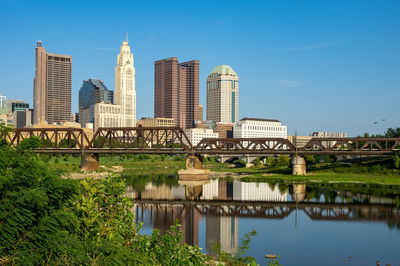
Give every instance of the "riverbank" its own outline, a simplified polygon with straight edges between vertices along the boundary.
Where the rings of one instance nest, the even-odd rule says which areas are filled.
[[[316,182],[323,183],[329,182],[346,183],[355,183],[395,185],[400,185],[400,171],[397,169],[391,169],[379,164],[371,165],[348,164],[334,163],[322,163],[311,165],[307,167],[307,174],[303,176],[292,176],[290,166],[277,166],[271,167],[261,164],[248,168],[238,165],[227,163],[220,163],[213,161],[206,161],[203,166],[213,172],[212,177],[220,178],[225,177],[250,181],[274,181],[274,180],[295,182],[298,181]],[[103,172],[114,167],[121,167],[124,173],[132,175],[175,175],[181,169],[185,167],[185,156],[140,155],[130,156],[101,156],[99,162],[101,166],[98,172]],[[67,156],[49,157],[47,163],[50,168],[59,169],[67,173],[73,173],[80,172],[80,157]]]
[[[335,167],[329,166],[325,164],[320,168],[313,167],[308,171],[306,175],[298,176],[292,175],[290,167],[279,167],[271,168],[264,166],[257,166],[249,168],[239,168],[210,166],[211,171],[230,173],[234,174],[233,177],[244,181],[285,181],[298,182],[303,181],[323,183],[329,182],[338,183],[360,183],[369,184],[400,185],[400,173],[398,170],[382,169],[364,166],[356,167],[345,167],[339,166]]]

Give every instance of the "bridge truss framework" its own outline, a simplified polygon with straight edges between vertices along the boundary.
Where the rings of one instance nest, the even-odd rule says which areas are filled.
[[[296,148],[288,139],[278,138],[233,138],[229,139],[217,138],[207,138],[202,140],[194,147],[190,141],[184,131],[177,127],[138,127],[134,128],[99,128],[92,137],[88,136],[82,128],[23,128],[1,133],[3,139],[14,146],[19,145],[23,140],[35,136],[40,140],[41,147],[34,152],[41,153],[58,153],[105,154],[145,154],[177,154],[240,155],[305,155],[309,154],[358,155],[391,155],[400,150],[400,138],[312,138],[303,148]]]

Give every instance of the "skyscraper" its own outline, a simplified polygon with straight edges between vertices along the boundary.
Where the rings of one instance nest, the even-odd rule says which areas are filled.
[[[67,55],[62,55],[47,53],[40,40],[37,44],[35,51],[36,56],[35,67],[34,90],[34,124],[38,124],[41,119],[45,119],[49,123],[56,123],[70,120],[71,110],[71,89],[72,67],[72,57]]]
[[[135,72],[133,55],[132,53],[126,37],[120,48],[120,52],[117,56],[117,64],[115,68],[115,81],[114,104],[105,102],[96,103],[94,107],[94,115],[95,113],[94,125],[95,129],[102,127],[136,127],[136,101],[135,78]]]
[[[194,127],[194,122],[199,116],[198,114],[200,110],[199,101],[199,60],[193,60],[179,64],[177,57],[171,57],[163,60],[155,61],[154,70],[154,89],[155,93],[154,100],[154,117],[174,118],[178,126],[184,128],[190,128]]]
[[[86,127],[86,123],[94,123],[94,104],[102,102],[109,103],[113,104],[113,97],[114,93],[111,91],[104,85],[102,80],[94,79],[87,79],[89,80],[84,80],[81,88],[79,92],[79,122],[82,127]]]
[[[239,116],[239,83],[238,76],[229,65],[219,65],[214,68],[207,78],[207,99],[206,114],[207,120],[212,120],[216,122],[233,123],[237,123]]]
[[[200,107],[199,106],[199,60],[194,60],[186,62],[180,64],[180,94],[182,95],[182,99],[180,101],[181,108],[181,112],[184,116],[181,118],[185,120],[184,128],[193,128],[195,122],[198,117]]]
[[[121,127],[132,127],[136,126],[136,100],[135,79],[135,75],[134,60],[127,38],[122,44],[120,48],[120,52],[117,57],[117,64],[115,68],[115,92],[114,103],[121,106]]]

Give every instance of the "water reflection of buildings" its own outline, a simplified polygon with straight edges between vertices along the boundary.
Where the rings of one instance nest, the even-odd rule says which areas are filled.
[[[211,180],[206,182],[198,183],[194,182],[184,183],[180,182],[180,186],[156,185],[148,183],[142,192],[137,192],[131,187],[127,187],[127,195],[136,200],[135,207],[136,219],[147,225],[165,231],[177,221],[183,226],[184,241],[192,245],[199,245],[199,224],[205,215],[206,245],[207,252],[213,254],[214,243],[218,244],[223,251],[233,254],[238,252],[239,217],[246,217],[270,219],[284,219],[296,210],[303,211],[311,220],[342,221],[356,221],[385,222],[390,226],[400,228],[400,210],[393,207],[393,199],[343,191],[336,191],[314,187],[308,187],[304,184],[296,184],[290,187],[283,185],[273,185],[266,183],[247,183],[238,181],[228,182],[220,180]],[[319,201],[325,198],[330,201]],[[364,203],[365,198],[370,203]]]
[[[237,181],[229,182],[218,180],[210,180],[201,184],[193,183],[183,183],[179,186],[155,185],[148,183],[143,192],[138,193],[131,187],[127,187],[127,195],[137,200],[147,200],[158,201],[160,204],[155,204],[143,205],[135,204],[136,219],[142,221],[146,224],[152,224],[163,232],[170,228],[176,220],[183,226],[184,241],[192,245],[198,245],[198,227],[203,214],[196,204],[180,204],[181,201],[191,201],[195,200],[204,201],[216,200],[224,202],[236,201],[259,202],[285,202],[288,198],[288,189],[280,191],[277,186],[272,186],[266,183],[245,183]],[[238,217],[230,215],[219,215],[218,213],[223,212],[229,213],[232,210],[227,206],[221,206],[220,211],[214,214],[206,215],[206,247],[208,252],[212,253],[214,249],[214,243],[220,245],[222,251],[234,254],[238,252]],[[168,201],[176,201],[176,204],[168,204]],[[144,215],[144,211],[150,212],[148,216]]]
[[[283,190],[285,191],[280,191],[277,185],[272,186],[267,183],[247,183],[238,181],[234,181],[230,183],[224,181],[216,180],[211,180],[210,183],[203,186],[203,194],[201,199],[206,200],[223,200],[246,201],[278,202],[283,202],[287,201],[288,197],[288,189]]]
[[[238,250],[238,217],[220,216],[216,216],[206,215],[206,248],[209,254],[214,254],[214,244],[220,245],[220,249],[225,252],[232,254],[236,254]]]

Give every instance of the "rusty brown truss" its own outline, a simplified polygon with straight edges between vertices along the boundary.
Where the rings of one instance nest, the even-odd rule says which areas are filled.
[[[137,127],[135,128],[99,128],[92,137],[87,135],[83,129],[77,128],[24,128],[2,133],[2,137],[12,145],[19,145],[23,140],[33,136],[38,137],[41,143],[41,147],[34,151],[40,153],[91,153],[96,154],[123,153],[178,154],[243,155],[266,155],[281,154],[292,155],[298,153],[299,155],[310,154],[363,155],[390,155],[400,150],[400,138],[313,138],[302,148],[297,149],[288,139],[278,138],[236,138],[232,139],[212,138],[203,139],[194,147],[183,130],[177,127]]]

